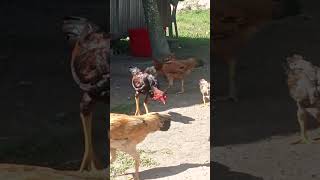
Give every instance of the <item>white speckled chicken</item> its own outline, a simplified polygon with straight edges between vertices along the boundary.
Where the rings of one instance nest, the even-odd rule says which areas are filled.
[[[320,72],[320,68],[303,59],[303,57],[299,55],[295,55],[287,58],[286,71],[288,77],[287,81],[289,90],[291,96],[296,102],[298,108],[297,112],[297,116],[300,127],[301,139],[296,143],[310,143],[313,141],[308,138],[307,133],[306,125],[308,116],[306,115],[310,115],[317,119],[320,123],[320,103],[319,88]]]

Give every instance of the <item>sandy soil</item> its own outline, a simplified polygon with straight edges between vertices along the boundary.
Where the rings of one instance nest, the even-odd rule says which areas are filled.
[[[151,102],[149,107],[150,111],[159,112],[170,112],[173,118],[172,125],[168,132],[157,132],[148,136],[146,140],[138,146],[139,149],[155,151],[155,153],[149,156],[159,163],[159,166],[148,168],[142,167],[140,175],[142,179],[210,179],[210,143],[208,140],[210,132],[210,106],[202,106],[202,96],[199,90],[198,81],[202,78],[209,80],[209,47],[206,45],[195,48],[187,47],[175,51],[178,56],[185,56],[192,55],[202,59],[206,63],[205,66],[195,69],[185,81],[185,94],[176,94],[180,89],[180,83],[176,82],[173,88],[169,90],[168,102],[165,106],[156,102]],[[111,67],[112,65],[111,96],[111,107],[132,101],[134,93],[130,83],[130,76],[128,69],[128,65],[135,65],[141,68],[152,65],[150,59],[142,59],[132,58],[125,56],[112,57]],[[163,78],[159,78],[161,88],[168,84]],[[116,179],[125,179],[125,176],[121,176]],[[131,168],[128,173],[134,172]],[[167,151],[171,153],[162,153]]]

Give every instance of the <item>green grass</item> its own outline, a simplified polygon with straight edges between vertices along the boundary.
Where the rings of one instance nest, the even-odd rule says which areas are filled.
[[[123,175],[128,169],[133,168],[134,168],[134,161],[131,156],[122,152],[117,151],[117,159],[110,167],[110,175],[111,179],[114,179],[115,176]],[[153,159],[148,156],[153,153],[155,153],[151,151],[139,150],[140,158],[141,160],[140,167],[152,167],[158,165],[158,163]]]
[[[131,101],[127,102],[129,103],[121,104],[111,108],[111,112],[114,113],[129,114],[130,114],[135,111],[135,102]]]
[[[179,37],[186,38],[193,38],[208,39],[209,41],[210,35],[210,10],[189,10],[187,11],[181,11],[177,13],[177,22]]]
[[[210,36],[210,10],[185,10],[177,13],[177,21],[179,37],[179,42],[181,42],[184,46],[185,47],[192,47],[204,45],[208,45],[209,44]],[[129,50],[129,46],[128,41],[127,39],[122,39],[119,41],[115,43],[117,44],[112,44],[114,48],[123,52],[125,52]]]

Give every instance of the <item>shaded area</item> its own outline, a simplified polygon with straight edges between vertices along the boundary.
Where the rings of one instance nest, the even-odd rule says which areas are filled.
[[[294,101],[289,95],[284,72],[281,64],[286,57],[294,53],[300,53],[316,65],[320,65],[318,49],[319,43],[319,33],[320,27],[318,23],[319,19],[319,13],[314,11],[308,11],[311,7],[318,6],[318,2],[313,1],[304,4],[304,10],[307,15],[312,15],[311,19],[298,16],[290,17],[273,22],[269,24],[253,37],[248,46],[243,49],[239,55],[237,74],[240,103],[220,102],[215,102],[216,109],[214,127],[215,146],[222,146],[226,145],[248,143],[258,141],[278,135],[286,135],[299,132],[299,128],[296,115],[296,106]],[[219,95],[226,93],[227,84],[227,68],[216,60],[214,67],[214,94]],[[308,124],[310,128],[316,128],[316,121],[311,118]]]
[[[231,171],[230,168],[219,163],[215,162],[211,162],[212,164],[213,171],[213,175],[210,176],[214,178],[212,179],[217,179],[217,180],[221,179],[226,180],[262,180],[264,179],[260,177],[256,177],[249,174],[239,172]]]
[[[63,17],[69,15],[84,16],[106,29],[106,1],[94,1],[96,2],[72,1],[30,1],[26,2],[2,1],[0,15],[3,28],[0,34],[0,72],[1,78],[0,99],[0,111],[2,122],[0,129],[0,163],[6,163],[29,164],[64,169],[79,169],[84,149],[82,127],[79,115],[79,89],[73,80],[70,70],[70,52],[61,30],[61,21]],[[108,107],[99,104],[94,119],[94,134],[96,149],[101,157],[106,159],[105,152],[108,146],[105,142],[106,136],[105,117]]]
[[[62,171],[56,170],[49,168],[34,166],[21,165],[5,164],[0,164],[0,179],[15,179],[24,180],[37,179],[56,180],[60,179],[77,180],[99,180],[106,179],[106,177],[105,172],[101,171],[100,171],[93,173],[81,173],[77,171]],[[20,175],[23,173],[23,176]]]

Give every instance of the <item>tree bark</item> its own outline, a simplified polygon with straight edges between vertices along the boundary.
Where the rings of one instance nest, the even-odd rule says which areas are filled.
[[[162,22],[160,18],[160,14],[158,9],[157,0],[142,0],[144,11],[145,19],[149,33],[149,36],[152,49],[152,56],[155,58],[159,59],[163,57],[167,56],[171,53],[170,50],[167,39],[166,39],[164,31]]]

